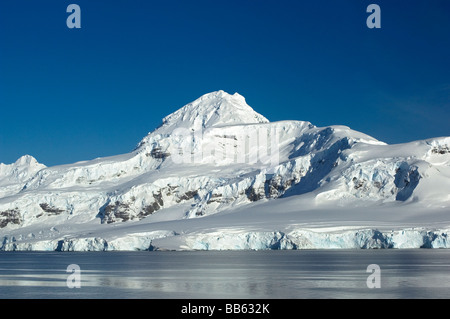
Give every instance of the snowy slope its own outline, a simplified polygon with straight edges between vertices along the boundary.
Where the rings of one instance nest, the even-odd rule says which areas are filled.
[[[317,127],[308,122],[296,121],[270,122],[252,109],[241,95],[218,91],[204,95],[164,118],[161,125],[142,139],[131,153],[54,167],[46,167],[28,155],[9,165],[0,164],[0,250],[123,250],[146,249],[251,249],[448,247],[447,235],[450,225],[450,136],[395,145],[389,145],[344,126]]]
[[[34,157],[28,155],[24,155],[15,162],[15,163],[7,165],[0,163],[0,197],[4,197],[6,196],[15,194],[20,191],[23,184],[25,182],[40,170],[46,167],[45,165],[38,163]]]

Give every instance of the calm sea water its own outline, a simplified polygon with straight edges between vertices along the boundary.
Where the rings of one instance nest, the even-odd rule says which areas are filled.
[[[157,252],[65,252],[0,252],[0,298],[134,298],[184,298],[235,298],[297,299],[302,298],[450,298],[450,250],[307,250],[293,251]],[[81,288],[67,288],[67,278],[72,275],[66,271],[69,264],[77,264],[80,268]],[[380,268],[380,288],[368,288],[367,279],[371,274],[366,271],[369,264],[377,264]]]

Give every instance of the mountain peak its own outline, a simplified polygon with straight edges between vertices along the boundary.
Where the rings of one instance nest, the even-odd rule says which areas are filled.
[[[24,155],[19,158],[13,163],[12,164],[8,164],[0,163],[0,165],[4,168],[8,167],[12,169],[14,168],[27,167],[36,167],[41,166],[39,167],[44,167],[46,166],[42,164],[37,161],[33,156],[29,155]]]
[[[157,131],[163,130],[168,133],[176,128],[183,128],[200,129],[230,125],[250,124],[259,123],[265,123],[269,122],[266,118],[253,110],[246,102],[244,97],[238,93],[230,94],[222,90],[208,93],[181,108],[163,119],[163,124]]]
[[[38,162],[33,156],[29,155],[24,155],[15,161],[17,162],[13,163],[17,166],[28,166],[38,164]]]
[[[222,90],[218,90],[201,96],[192,102],[187,104],[164,118],[161,125],[141,140],[136,147],[137,149],[146,144],[152,139],[152,136],[161,135],[171,135],[175,129],[186,129],[199,132],[205,129],[234,125],[269,123],[269,120],[252,109],[246,102],[245,98],[238,93],[230,94]]]
[[[249,107],[246,103],[245,99],[243,96],[236,92],[234,94],[230,94],[222,90],[217,90],[219,91],[216,91],[205,94],[199,98],[199,100],[204,101],[217,99],[234,100],[238,102],[240,104],[244,104]]]
[[[23,182],[40,170],[47,167],[43,164],[39,163],[33,156],[28,155],[24,155],[11,164],[6,164],[0,163],[0,185],[4,185],[8,184],[12,182]],[[2,194],[0,191],[0,195]]]

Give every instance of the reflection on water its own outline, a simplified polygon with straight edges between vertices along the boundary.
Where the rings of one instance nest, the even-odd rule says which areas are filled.
[[[49,252],[0,252],[0,298],[270,298],[450,298],[450,250],[318,250],[313,251],[187,252],[109,252],[71,253]],[[368,289],[366,282],[369,275],[366,271],[368,264],[378,264],[381,269],[381,289]],[[66,282],[69,275],[65,270],[69,264],[78,264],[81,269],[81,288],[68,288]]]

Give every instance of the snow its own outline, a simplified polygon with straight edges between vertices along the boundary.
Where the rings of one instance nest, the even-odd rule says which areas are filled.
[[[8,165],[0,164],[0,250],[57,250],[80,251],[142,250],[305,249],[340,248],[448,248],[447,234],[450,227],[450,136],[393,145],[389,145],[365,134],[340,125],[317,127],[306,121],[288,121],[270,122],[252,109],[241,95],[218,91],[204,95],[164,118],[161,126],[150,133],[129,153],[49,168],[27,155]]]
[[[24,155],[18,159],[15,163],[7,165],[0,163],[0,198],[14,194],[18,192],[21,188],[23,183],[32,176],[45,167],[45,165],[38,163],[36,159],[29,155]]]

